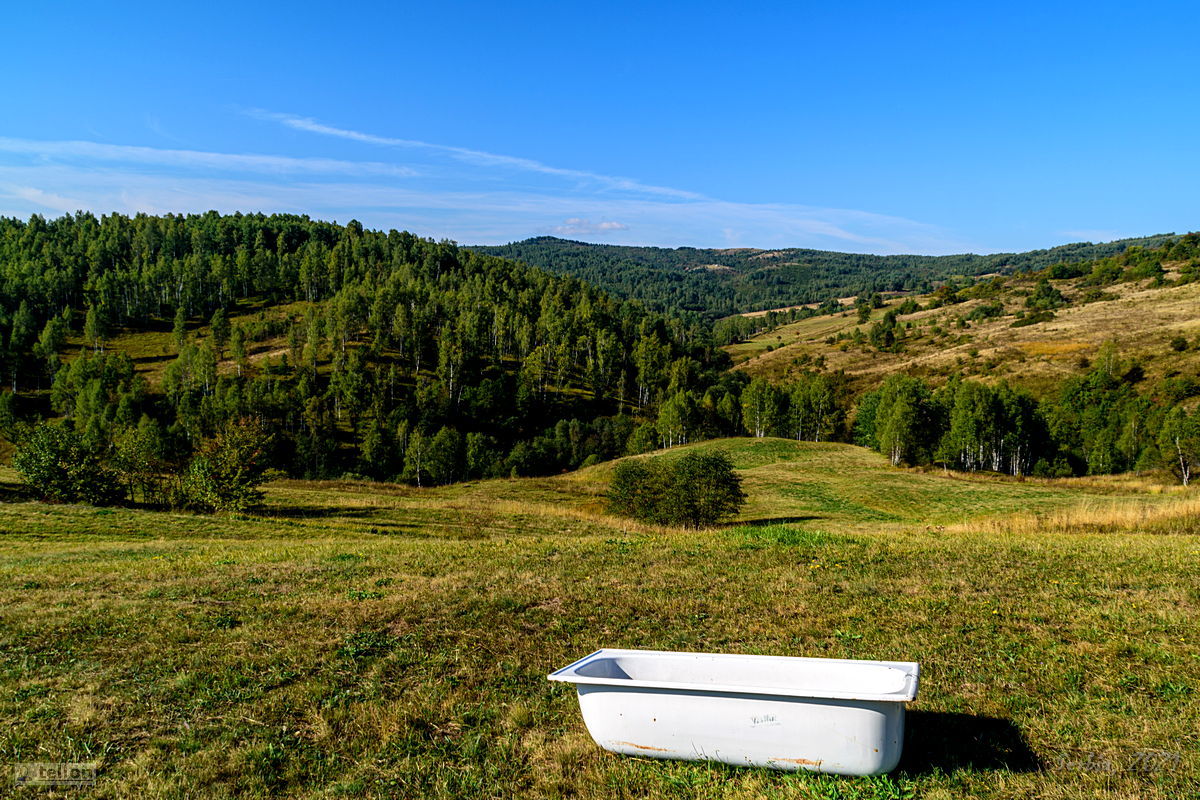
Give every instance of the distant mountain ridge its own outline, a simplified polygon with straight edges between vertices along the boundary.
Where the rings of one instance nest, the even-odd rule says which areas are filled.
[[[1057,263],[1086,261],[1117,254],[1132,246],[1157,247],[1179,238],[1173,233],[1099,243],[1075,243],[1021,253],[967,254],[941,256],[856,254],[800,248],[766,249],[747,248],[721,249],[643,247],[586,243],[545,236],[497,246],[467,246],[477,252],[513,259],[557,273],[573,275],[624,298],[638,300],[658,310],[691,311],[712,318],[791,305],[820,302],[865,291],[928,291],[932,284],[956,278],[1039,269]]]

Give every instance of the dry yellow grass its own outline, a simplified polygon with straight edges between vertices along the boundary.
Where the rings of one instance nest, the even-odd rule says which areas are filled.
[[[1074,341],[1031,341],[1029,342],[1022,342],[1017,345],[1021,350],[1029,356],[1058,356],[1076,354],[1082,351],[1094,348],[1093,343]]]
[[[1180,334],[1193,343],[1200,337],[1200,284],[1157,288],[1132,282],[1105,289],[1117,298],[1057,309],[1055,320],[1018,328],[1011,327],[1014,312],[1023,307],[1020,295],[1005,295],[1006,316],[970,322],[968,328],[959,328],[955,321],[986,301],[974,300],[953,306],[927,310],[901,317],[901,323],[915,323],[924,335],[906,340],[902,353],[887,353],[851,344],[827,344],[828,337],[849,336],[857,327],[866,332],[870,323],[860,327],[852,314],[807,319],[727,348],[739,369],[754,375],[780,380],[804,367],[795,360],[801,356],[824,356],[827,370],[843,370],[862,388],[874,385],[893,372],[905,371],[939,380],[955,371],[985,379],[1003,379],[1025,385],[1039,393],[1052,390],[1064,377],[1081,372],[1083,358],[1091,358],[1106,341],[1116,342],[1123,355],[1140,360],[1148,380],[1196,368],[1196,349],[1176,353],[1168,344]],[[1055,282],[1070,297],[1077,298],[1083,293],[1068,281]],[[941,337],[929,334],[934,324],[946,331]],[[1013,286],[1021,292],[1032,284],[1018,280]],[[884,312],[877,310],[872,322]]]
[[[947,528],[949,533],[981,532],[1027,535],[1080,534],[1200,534],[1200,499],[1189,493],[1173,493],[1169,502],[1156,504],[1141,500],[1124,499],[1117,502],[1099,502],[1095,500],[1039,513],[1025,513],[972,521]]]

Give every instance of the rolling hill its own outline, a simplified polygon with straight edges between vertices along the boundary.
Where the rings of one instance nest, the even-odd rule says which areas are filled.
[[[469,477],[554,472],[594,459],[621,456],[636,425],[653,414],[668,388],[712,386],[729,365],[701,322],[653,312],[571,278],[397,231],[369,231],[356,222],[338,225],[293,215],[236,214],[103,216],[83,212],[51,220],[0,218],[0,434],[12,441],[42,419],[62,417],[84,438],[83,448],[106,460],[126,431],[140,429],[152,460],[177,471],[200,441],[250,416],[269,439],[271,466],[305,477],[359,475],[439,484]]]
[[[824,301],[865,291],[921,291],[955,276],[966,277],[1040,269],[1055,263],[1088,261],[1122,252],[1132,246],[1152,248],[1174,239],[1173,233],[1097,244],[1079,243],[1023,253],[969,254],[943,256],[899,255],[880,256],[791,248],[767,250],[749,248],[731,249],[664,248],[593,244],[541,236],[501,246],[472,246],[471,250],[524,262],[556,273],[573,275],[623,298],[640,300],[655,309],[691,311],[711,317]]]
[[[10,442],[26,440],[31,426],[55,416],[67,422],[62,444],[112,467],[111,498],[170,504],[158,475],[183,473],[192,458],[233,424],[251,418],[264,436],[268,465],[297,477],[362,476],[430,485],[487,477],[552,473],[672,443],[752,432],[821,439],[859,436],[853,397],[896,371],[941,380],[953,375],[1013,380],[1050,395],[1062,378],[1086,370],[1103,342],[1116,338],[1128,363],[1118,377],[1139,390],[1110,393],[1125,411],[1092,420],[1077,403],[1042,408],[1029,422],[1054,418],[1054,436],[1038,435],[1043,451],[1009,468],[1013,473],[1091,474],[1164,466],[1157,440],[1167,414],[1200,390],[1190,359],[1196,348],[1191,312],[1196,295],[1197,236],[1176,237],[1159,249],[1130,244],[1101,259],[1056,262],[1040,271],[942,283],[930,296],[878,295],[879,307],[822,313],[779,327],[779,314],[756,316],[752,325],[775,329],[719,351],[714,344],[742,334],[724,318],[710,327],[699,316],[653,312],[571,277],[395,231],[384,233],[289,216],[213,215],[0,220],[0,361],[10,380],[0,396],[0,430]],[[841,275],[868,274],[871,263],[893,270],[997,269],[1095,253],[1094,245],[1015,257],[864,257],[816,253]],[[696,251],[671,251],[682,274],[747,275],[791,264],[806,251]],[[815,372],[836,376],[835,385],[792,387],[777,397],[744,391],[747,375],[796,380]],[[927,464],[950,432],[944,413],[920,424],[937,439],[892,454],[893,460]],[[1031,454],[1032,428],[1006,418],[1000,427],[1026,430],[1018,449]],[[730,263],[689,271],[686,262],[719,256]]]
[[[1149,387],[1167,380],[1194,383],[1200,376],[1200,284],[1180,281],[1179,265],[1168,262],[1162,277],[1111,282],[1098,289],[1079,276],[1047,281],[1064,300],[1039,322],[1028,304],[1044,272],[999,278],[961,293],[961,302],[941,306],[930,294],[889,298],[861,324],[853,307],[834,315],[812,317],[784,325],[725,347],[740,372],[780,380],[811,369],[818,359],[826,371],[845,371],[858,391],[875,387],[888,375],[899,372],[928,378],[936,384],[955,374],[993,381],[1002,380],[1031,389],[1037,395],[1051,394],[1067,378],[1085,373],[1107,342],[1115,343],[1117,352],[1135,371],[1136,383]],[[872,327],[881,324],[889,314],[894,315],[901,336],[893,347],[881,347],[869,340]]]

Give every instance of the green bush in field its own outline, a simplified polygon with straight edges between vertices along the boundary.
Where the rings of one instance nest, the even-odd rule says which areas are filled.
[[[666,473],[657,462],[645,460],[624,461],[617,464],[606,497],[609,510],[616,514],[645,520],[653,521],[660,503],[660,499],[666,492]]]
[[[693,453],[672,461],[660,459],[621,462],[616,467],[607,497],[610,510],[618,514],[657,524],[670,524],[697,527],[713,524],[737,513],[747,498],[741,488],[741,479],[734,470],[728,456],[722,453]]]
[[[180,504],[203,511],[241,511],[260,502],[263,496],[258,487],[265,482],[269,461],[269,439],[257,425],[245,420],[228,426],[214,438],[203,443],[189,464],[180,484]]]
[[[35,426],[14,453],[12,464],[28,485],[43,499],[56,502],[82,502],[94,505],[108,505],[118,502],[124,494],[117,473],[105,465],[99,455],[88,448],[79,434],[73,429],[60,423],[46,423]]]

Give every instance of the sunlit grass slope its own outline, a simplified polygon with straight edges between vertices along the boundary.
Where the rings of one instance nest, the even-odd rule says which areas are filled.
[[[1190,494],[1117,480],[1027,482],[894,470],[872,453],[848,446],[740,439],[697,445],[726,450],[743,473],[751,499],[741,524],[705,531],[650,529],[606,516],[601,499],[610,464],[555,478],[493,481],[430,490],[362,483],[282,482],[271,486],[263,512],[233,519],[10,501],[0,507],[0,761],[98,760],[98,787],[71,796],[117,798],[332,797],[845,798],[927,797],[1178,798],[1200,793],[1200,528]],[[571,692],[544,680],[545,673],[601,646],[919,660],[923,670],[922,692],[909,717],[905,757],[898,772],[882,780],[841,779],[615,757],[590,743]]]
[[[894,469],[883,456],[864,448],[837,443],[813,443],[771,438],[757,439],[738,438],[710,441],[665,452],[668,459],[689,450],[726,452],[743,477],[749,501],[738,521],[751,524],[778,522],[843,530],[884,530],[900,525],[942,526],[979,518],[982,513],[989,516],[1043,511],[1081,504],[1103,507],[1126,505],[1136,495],[1138,505],[1162,502],[1170,488],[1137,484],[1130,480],[1028,481],[976,474]],[[601,492],[613,467],[611,462],[561,479],[587,485],[593,494]]]
[[[1106,299],[1057,309],[1053,320],[1016,328],[1011,326],[1033,284],[1030,279],[1010,278],[1000,301],[1004,306],[1003,316],[967,321],[964,328],[956,322],[992,300],[975,300],[901,316],[899,321],[915,325],[901,352],[881,352],[868,345],[836,340],[837,335],[851,336],[858,327],[867,335],[870,326],[904,301],[900,298],[891,299],[885,308],[873,310],[870,321],[860,326],[853,308],[839,315],[811,317],[726,348],[738,368],[752,375],[780,379],[811,366],[811,358],[824,357],[826,371],[845,370],[859,388],[870,388],[898,370],[938,380],[956,372],[985,379],[1002,378],[1040,393],[1051,392],[1066,378],[1082,372],[1106,341],[1116,342],[1123,357],[1137,361],[1150,381],[1178,374],[1195,375],[1200,355],[1200,319],[1195,310],[1200,299],[1200,284],[1157,287],[1141,282],[1117,284],[1104,289]],[[1055,287],[1077,302],[1083,292],[1070,281],[1053,281]],[[1175,351],[1170,343],[1179,336],[1190,342],[1187,351]],[[925,307],[929,297],[915,297]]]

